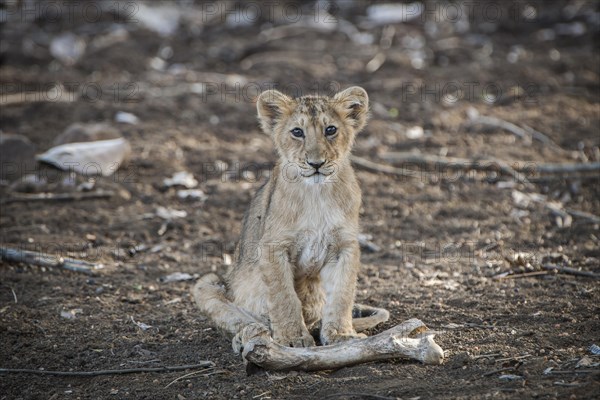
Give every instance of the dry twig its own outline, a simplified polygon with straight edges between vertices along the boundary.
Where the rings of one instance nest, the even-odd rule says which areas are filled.
[[[327,395],[322,399],[330,399],[343,396],[346,397],[357,397],[357,396],[363,399],[382,400],[394,400],[397,398],[395,397],[389,397],[372,394],[366,393],[357,393],[346,392],[342,393],[338,393]]]
[[[17,202],[44,201],[75,201],[93,199],[104,199],[112,197],[115,193],[111,191],[98,190],[100,191],[88,192],[56,193],[48,193],[26,194],[14,195],[1,201],[2,204]]]
[[[506,367],[494,370],[481,375],[483,377],[485,377],[493,375],[497,373],[503,372],[510,371],[514,370],[516,367],[514,366],[510,366],[512,367]]]
[[[472,117],[469,119],[468,126],[479,125],[487,126],[502,129],[512,133],[518,137],[529,141],[533,138],[544,144],[548,145],[556,150],[562,151],[564,150],[546,135],[526,125],[522,128],[512,123],[496,117],[482,116],[477,115]]]
[[[585,385],[584,383],[567,383],[559,381],[555,381],[553,384],[557,386],[570,387],[577,387]]]
[[[196,364],[175,366],[139,368],[108,370],[86,371],[57,371],[33,369],[14,369],[0,368],[0,374],[13,373],[19,373],[43,375],[64,376],[90,376],[115,375],[137,373],[156,372],[160,373],[165,372],[179,371],[188,369],[211,368],[216,365],[210,361],[204,361]]]
[[[59,257],[32,251],[12,248],[0,247],[0,259],[10,262],[14,262],[45,267],[56,268],[60,268],[76,272],[92,275],[99,269],[105,267],[101,264],[90,263],[86,261],[64,257]]]
[[[568,374],[595,374],[600,373],[600,369],[580,369],[578,370],[553,370],[546,373],[545,374],[567,375]]]
[[[199,375],[203,377],[221,373],[225,373],[228,371],[222,370],[218,370],[212,371],[211,370],[214,370],[214,367],[209,367],[205,369],[204,370],[191,372],[179,377],[175,379],[165,386],[165,388],[167,388],[179,381],[186,378]],[[206,372],[210,371],[212,372]]]
[[[541,267],[546,270],[541,272],[551,271],[555,271],[559,273],[569,274],[572,275],[592,278],[596,279],[600,279],[600,274],[594,272],[588,271],[584,271],[577,269],[569,267],[546,264]]]
[[[567,163],[563,164],[551,163],[540,163],[520,161],[511,162],[511,165],[505,161],[494,159],[468,159],[452,157],[443,157],[432,155],[426,155],[407,152],[390,152],[382,156],[385,160],[396,163],[405,163],[414,164],[422,166],[432,166],[458,170],[471,169],[486,171],[493,171],[508,172],[512,174],[510,170],[530,174],[556,174],[586,172],[600,172],[600,162],[588,163]],[[503,170],[503,166],[509,166],[509,169]]]
[[[352,155],[350,158],[352,162],[356,165],[365,169],[369,171],[375,172],[379,172],[394,175],[408,177],[413,178],[417,177],[417,173],[400,168],[393,167],[395,166],[379,164],[371,161],[364,158]]]
[[[494,358],[503,354],[501,353],[493,353],[489,354],[483,354],[472,356],[472,360],[476,360],[484,358]]]
[[[468,170],[491,171],[501,173],[508,176],[512,176],[517,181],[523,184],[527,187],[533,187],[533,185],[529,182],[525,176],[516,170],[505,161],[493,159],[468,159],[418,154],[406,152],[388,153],[382,157],[389,161],[399,163],[405,163],[438,168],[443,168],[453,170]],[[403,168],[398,170],[406,172]]]
[[[600,162],[594,162],[590,163],[566,163],[562,164],[550,163],[530,163],[523,169],[528,171],[541,173],[550,174],[564,174],[568,173],[589,172],[600,172]],[[533,171],[531,169],[533,166]]]
[[[571,215],[584,219],[588,219],[589,220],[593,223],[600,223],[600,217],[597,216],[593,214],[581,211],[568,208],[564,210]]]
[[[534,272],[529,272],[517,274],[504,273],[494,276],[494,279],[514,279],[523,278],[542,275],[548,275],[548,271],[532,271]]]
[[[502,362],[514,360],[520,360],[531,357],[533,355],[529,354],[523,354],[525,355],[509,357],[498,359],[495,360],[495,362]]]

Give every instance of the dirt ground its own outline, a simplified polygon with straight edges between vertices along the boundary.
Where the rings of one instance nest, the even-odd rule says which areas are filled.
[[[178,271],[197,277],[209,271],[223,272],[234,250],[244,212],[254,191],[264,182],[276,157],[269,138],[259,132],[253,99],[259,90],[275,86],[291,94],[330,93],[350,85],[362,85],[370,94],[372,115],[369,125],[357,139],[354,155],[385,165],[392,165],[385,154],[410,151],[446,157],[504,160],[513,166],[600,162],[600,57],[598,53],[600,18],[598,2],[579,1],[521,2],[420,3],[423,13],[407,21],[376,22],[367,2],[284,2],[259,3],[211,2],[95,2],[97,14],[83,14],[78,6],[67,16],[62,1],[4,3],[0,72],[2,133],[27,136],[39,153],[51,148],[56,137],[73,123],[107,122],[132,144],[130,161],[113,176],[96,178],[93,190],[113,190],[110,199],[7,202],[24,191],[74,192],[87,179],[40,165],[15,173],[5,161],[1,189],[0,245],[104,264],[96,276],[5,261],[0,262],[0,368],[80,371],[185,365],[208,360],[215,364],[211,369],[87,377],[0,374],[0,399],[261,399],[600,398],[600,356],[592,354],[590,345],[600,345],[600,295],[597,278],[547,271],[543,266],[552,265],[600,274],[599,224],[600,204],[599,173],[546,174],[526,169],[527,183],[502,173],[394,164],[412,178],[355,167],[363,191],[362,232],[371,236],[372,245],[364,247],[356,301],[387,308],[392,318],[369,334],[374,334],[415,316],[440,333],[435,339],[447,352],[443,366],[425,366],[413,361],[374,362],[333,371],[246,374],[241,358],[195,309],[189,294],[192,281],[165,282],[163,278]],[[181,200],[176,187],[165,188],[162,181],[180,171],[192,172],[204,197]],[[518,136],[501,127],[468,123],[476,112],[543,133],[550,141]],[[49,50],[54,38],[68,30],[86,44],[84,53],[61,58]],[[159,22],[176,21],[176,30],[159,33],[148,19],[148,7],[161,7]],[[159,207],[186,212],[188,216],[167,221],[156,215]],[[25,186],[26,174],[41,176],[49,183],[44,188]],[[119,111],[135,114],[137,125],[114,121]],[[17,153],[10,163],[22,164]]]

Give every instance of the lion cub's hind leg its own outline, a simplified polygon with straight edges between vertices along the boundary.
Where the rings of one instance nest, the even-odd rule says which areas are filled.
[[[196,303],[202,314],[208,317],[216,327],[224,331],[232,337],[241,331],[244,327],[254,323],[262,324],[267,326],[266,322],[255,316],[246,310],[233,304],[226,296],[226,291],[219,276],[213,273],[209,273],[199,279],[192,289],[192,294]]]
[[[322,317],[322,310],[325,303],[325,297],[320,278],[317,274],[317,276],[307,276],[296,280],[295,285],[295,289],[302,306],[302,313],[305,324],[311,332],[318,322],[319,323]]]

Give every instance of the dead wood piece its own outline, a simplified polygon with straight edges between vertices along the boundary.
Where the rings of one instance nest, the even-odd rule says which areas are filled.
[[[404,163],[415,164],[421,166],[431,166],[457,170],[471,169],[485,171],[493,171],[506,172],[515,171],[530,174],[559,174],[585,172],[600,172],[600,162],[586,163],[539,163],[528,161],[517,161],[511,162],[511,165],[504,161],[490,158],[480,159],[468,159],[453,157],[443,157],[432,155],[427,155],[408,152],[390,152],[381,156],[388,161],[396,163]],[[506,165],[509,169],[503,170]]]
[[[61,102],[72,102],[77,101],[79,96],[76,92],[70,92],[66,90],[64,86],[60,85],[45,92],[37,91],[39,92],[24,92],[3,94],[0,98],[0,106],[8,106],[44,102],[50,102],[54,103]]]
[[[19,249],[12,248],[0,247],[0,259],[10,262],[14,262],[45,267],[56,268],[60,268],[89,275],[95,274],[97,270],[104,268],[103,264],[98,264],[76,259],[64,257],[59,257],[47,254]]]
[[[467,170],[494,171],[512,177],[518,182],[523,184],[527,187],[533,186],[524,175],[519,172],[505,161],[494,159],[468,159],[418,154],[406,152],[400,152],[398,153],[388,153],[382,156],[385,159],[392,162],[414,164],[420,166],[425,166],[455,170]]]
[[[496,363],[500,362],[511,361],[517,361],[522,360],[526,358],[532,357],[532,355],[530,354],[523,354],[525,355],[509,357],[497,359],[495,361]]]
[[[425,325],[418,319],[410,319],[396,326],[377,335],[362,339],[357,339],[342,343],[320,347],[298,348],[284,347],[274,342],[271,337],[269,329],[264,325],[257,323],[250,324],[234,337],[233,342],[234,351],[241,351],[244,359],[247,363],[247,371],[250,371],[257,366],[269,370],[281,371],[292,370],[313,371],[334,369],[372,361],[400,358],[416,359],[426,364],[438,365],[442,363],[444,358],[443,350],[433,341],[434,333],[428,331]]]
[[[169,387],[177,382],[187,378],[199,376],[203,377],[207,377],[212,375],[224,373],[225,373],[229,372],[225,370],[216,370],[215,371],[213,367],[209,367],[199,371],[195,371],[188,373],[185,374],[175,379],[168,384],[164,387],[165,389]]]
[[[567,228],[571,226],[573,221],[572,216],[583,219],[595,224],[600,223],[600,217],[590,213],[563,207],[565,206],[561,203],[556,201],[549,201],[546,196],[535,194],[527,194],[516,191],[513,191],[513,197],[516,203],[522,203],[527,206],[530,202],[539,204],[556,216],[558,217],[557,222],[561,228]]]
[[[484,377],[495,375],[495,374],[503,372],[511,371],[515,369],[515,366],[509,366],[511,367],[506,367],[498,369],[482,374],[481,376]]]
[[[89,192],[57,193],[49,193],[27,194],[14,195],[2,200],[2,203],[24,202],[37,201],[73,201],[93,199],[104,199],[112,197],[115,193],[113,191],[109,191],[99,190],[101,191]]]
[[[581,369],[579,370],[553,370],[546,373],[545,374],[565,375],[572,374],[596,374],[600,373],[600,369]]]
[[[402,176],[413,178],[419,177],[421,175],[416,171],[411,171],[389,165],[385,165],[376,163],[361,157],[354,156],[350,156],[352,163],[369,171],[374,172],[380,172],[393,175]]]
[[[212,368],[216,365],[210,361],[202,361],[201,363],[189,365],[171,366],[159,367],[139,368],[108,370],[84,371],[57,371],[33,369],[12,369],[0,368],[0,374],[17,373],[60,376],[91,376],[112,375],[116,375],[136,373],[159,372],[167,372],[201,368]]]
[[[534,271],[532,272],[521,273],[519,274],[503,273],[496,275],[492,278],[497,279],[513,279],[524,278],[528,277],[544,275],[548,275],[548,271]]]
[[[588,278],[600,279],[600,274],[595,272],[578,270],[579,269],[569,267],[546,264],[541,267],[547,271],[555,271],[559,273],[563,273],[577,276],[590,277]]]
[[[488,354],[483,354],[472,356],[472,360],[476,360],[484,358],[494,358],[502,355],[502,353],[492,353]]]
[[[468,123],[469,126],[476,125],[480,125],[503,129],[514,134],[516,136],[522,139],[531,140],[531,135],[526,130],[512,123],[495,117],[483,116],[477,116],[470,119]]]
[[[534,163],[536,164],[529,163],[527,169],[531,171],[531,164],[536,172],[550,174],[578,173],[579,172],[600,172],[600,162],[593,162],[589,163],[566,163],[562,164],[558,163]]]
[[[382,396],[374,394],[369,393],[351,392],[344,392],[340,393],[334,393],[326,396],[322,399],[332,399],[338,397],[357,397],[364,400],[396,400],[398,397],[392,397]]]
[[[600,223],[600,217],[597,216],[593,214],[582,211],[581,211],[568,208],[564,210],[570,214],[576,217],[589,220],[593,223]]]
[[[551,147],[559,151],[563,151],[563,149],[546,135],[526,125],[522,128],[512,123],[496,117],[484,116],[471,117],[468,123],[468,126],[479,125],[499,128],[510,132],[516,136],[527,141],[531,141],[531,139],[535,139],[542,143]]]

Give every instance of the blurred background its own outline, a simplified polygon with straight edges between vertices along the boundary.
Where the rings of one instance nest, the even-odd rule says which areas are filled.
[[[3,344],[0,356],[10,367],[107,368],[126,360],[140,362],[186,363],[197,357],[214,360],[225,373],[203,380],[183,380],[180,386],[149,385],[113,378],[71,387],[43,378],[30,385],[25,376],[0,382],[0,392],[28,398],[67,390],[101,399],[108,394],[224,398],[251,396],[282,398],[292,394],[300,398],[334,393],[341,388],[369,388],[385,396],[482,396],[487,393],[560,396],[592,393],[598,378],[549,380],[545,368],[568,369],[586,353],[600,327],[597,313],[598,292],[593,283],[599,273],[600,67],[600,3],[592,0],[520,1],[251,1],[1,0],[0,7],[1,40],[0,45],[0,246],[60,257],[74,257],[104,268],[96,278],[8,259],[0,263],[3,289],[0,334]],[[360,301],[391,309],[391,324],[415,315],[433,327],[452,331],[439,339],[448,350],[449,364],[438,373],[439,383],[426,379],[429,369],[400,363],[368,365],[332,374],[284,377],[276,381],[248,379],[228,344],[194,311],[188,295],[189,281],[211,270],[222,273],[231,262],[243,214],[255,190],[266,180],[276,159],[270,140],[258,130],[254,101],[258,93],[271,87],[294,96],[309,94],[331,95],[353,84],[366,88],[371,100],[371,121],[357,139],[353,158],[364,195],[361,242],[364,267],[357,296]],[[518,378],[471,383],[485,371],[502,367],[528,379],[529,387]],[[534,362],[495,364],[494,358],[472,358],[474,354],[524,355],[524,347]],[[567,322],[566,335],[556,337],[557,325]],[[586,278],[568,273],[566,268],[592,273]],[[407,371],[417,379],[398,380]],[[33,352],[24,343],[37,343]]]

